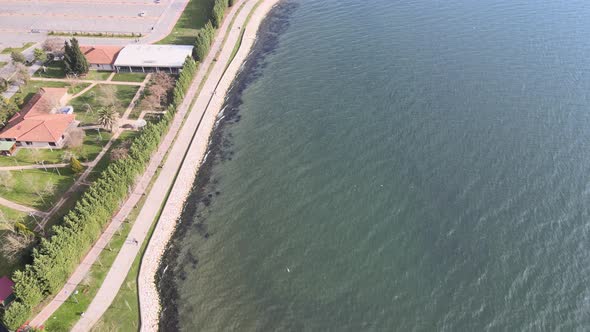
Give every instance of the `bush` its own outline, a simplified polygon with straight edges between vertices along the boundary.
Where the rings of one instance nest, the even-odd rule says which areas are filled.
[[[70,167],[73,172],[77,174],[83,172],[84,168],[80,162],[74,157],[72,157],[70,161]]]
[[[6,327],[10,330],[14,331],[18,329],[24,323],[31,313],[31,308],[18,301],[14,301],[4,313],[3,318],[3,322]]]
[[[26,62],[26,58],[25,57],[22,53],[13,51],[12,53],[11,51],[11,58],[13,62],[18,63],[24,63]]]

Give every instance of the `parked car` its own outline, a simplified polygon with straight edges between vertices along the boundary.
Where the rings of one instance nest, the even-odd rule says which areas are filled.
[[[141,11],[138,15],[141,17],[145,17],[146,16],[146,12],[145,11]]]
[[[40,30],[38,29],[31,29],[31,33],[40,33]]]

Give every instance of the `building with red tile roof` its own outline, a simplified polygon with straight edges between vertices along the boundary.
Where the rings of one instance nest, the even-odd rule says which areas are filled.
[[[84,54],[88,61],[91,69],[114,71],[114,63],[118,55],[122,48],[121,46],[80,46],[80,51]]]
[[[14,283],[11,279],[6,276],[3,276],[0,280],[0,307],[5,307],[14,299],[13,290]]]
[[[39,92],[16,114],[10,119],[4,128],[0,132],[0,141],[16,142],[16,146],[48,148],[61,148],[70,129],[76,127],[75,115],[71,114],[73,110],[71,107],[63,109],[62,107],[67,99],[67,88],[41,88]]]

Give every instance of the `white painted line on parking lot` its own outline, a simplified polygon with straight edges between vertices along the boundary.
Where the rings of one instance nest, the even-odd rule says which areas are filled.
[[[156,21],[160,16],[142,16],[144,17],[136,16],[125,16],[103,15],[96,16],[80,15],[60,14],[56,13],[52,14],[34,13],[4,13],[0,12],[0,17],[56,17],[70,19],[102,19],[133,20],[149,20]]]

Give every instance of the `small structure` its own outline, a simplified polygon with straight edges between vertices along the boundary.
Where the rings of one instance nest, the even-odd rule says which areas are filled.
[[[126,46],[120,51],[115,61],[114,65],[117,72],[150,72],[165,71],[171,73],[179,73],[187,57],[192,55],[193,46],[187,45],[161,45],[139,44],[135,44]]]
[[[12,156],[16,150],[16,142],[0,141],[0,155],[7,156]]]
[[[71,129],[77,126],[74,114],[65,114],[60,111],[67,100],[67,88],[41,88],[37,94],[24,106],[22,110],[14,115],[0,133],[0,142],[14,142],[16,146],[39,148],[59,148],[63,147],[67,133]],[[74,111],[70,106],[68,112]]]
[[[14,294],[13,289],[14,283],[11,279],[6,276],[3,276],[0,280],[0,307],[5,308],[14,300]]]
[[[114,62],[122,48],[123,47],[117,46],[80,46],[80,50],[85,56],[88,61],[90,69],[99,70],[110,71],[114,71]]]

